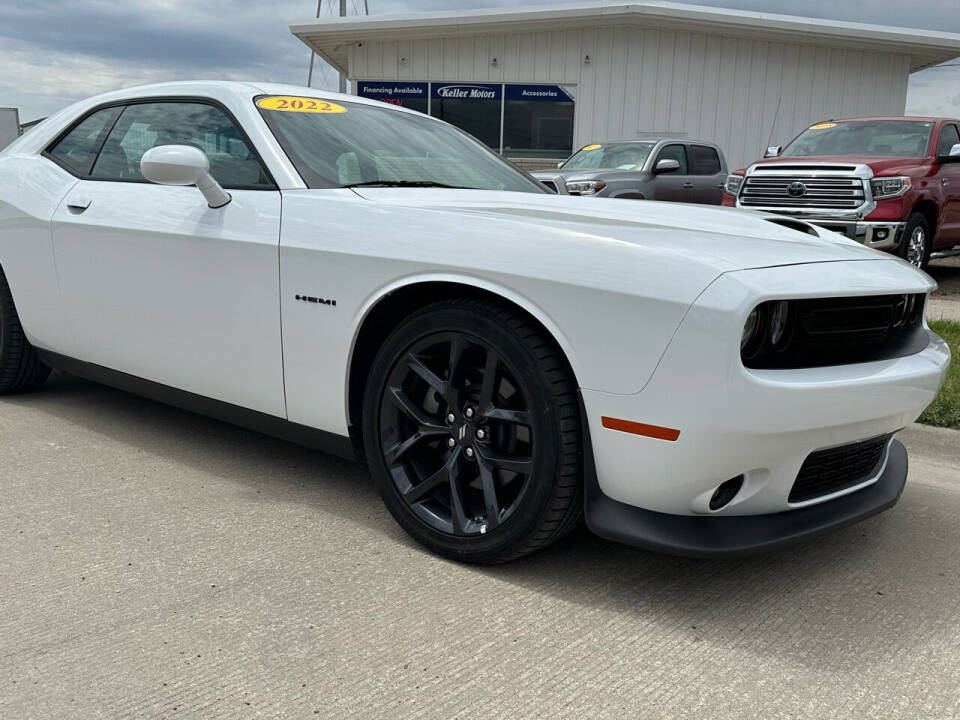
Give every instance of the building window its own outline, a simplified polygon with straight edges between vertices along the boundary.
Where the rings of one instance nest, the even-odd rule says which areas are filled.
[[[566,158],[572,154],[574,116],[574,100],[562,87],[545,85],[506,85],[505,91],[503,134],[503,154],[519,158],[529,157]]]
[[[448,82],[360,81],[356,85],[359,96],[394,104],[426,113],[457,126],[494,150],[512,158],[567,158],[572,154],[575,102],[570,89],[555,85]]]
[[[501,102],[504,91],[501,84],[448,83],[431,83],[431,97],[430,114],[463,130],[495,150],[500,150]]]

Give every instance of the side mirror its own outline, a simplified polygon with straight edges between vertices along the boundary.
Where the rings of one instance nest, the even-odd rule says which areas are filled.
[[[556,166],[558,169],[563,167],[564,163],[565,165],[566,160],[561,160],[563,161],[558,162]]]
[[[766,150],[763,157],[766,158],[770,158],[779,156],[783,146],[769,146]]]
[[[210,174],[209,161],[205,154],[197,148],[183,145],[164,145],[152,148],[142,155],[140,165],[141,173],[145,179],[157,184],[182,186],[196,185],[211,208],[219,208],[230,202],[231,197]]]
[[[948,163],[956,163],[960,162],[960,144],[954,144],[950,149],[948,154],[945,156],[940,156],[938,160],[941,164]]]
[[[671,173],[679,171],[680,165],[678,161],[674,159],[661,159],[656,164],[653,170],[653,174],[660,174]]]

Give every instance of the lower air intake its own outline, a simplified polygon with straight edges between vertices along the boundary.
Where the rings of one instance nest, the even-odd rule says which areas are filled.
[[[804,462],[788,498],[790,503],[798,503],[829,495],[865,482],[877,474],[885,458],[891,435],[881,436],[833,448],[817,451],[809,455]]]

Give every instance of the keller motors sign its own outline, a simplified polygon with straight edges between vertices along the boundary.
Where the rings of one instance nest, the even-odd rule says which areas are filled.
[[[502,84],[448,83],[431,83],[431,95],[434,99],[449,100],[500,100],[502,93]]]

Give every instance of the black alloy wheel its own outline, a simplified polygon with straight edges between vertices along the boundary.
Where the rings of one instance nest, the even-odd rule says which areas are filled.
[[[575,394],[565,364],[549,338],[533,323],[501,305],[475,300],[455,300],[435,305],[413,315],[391,335],[378,355],[367,388],[364,412],[364,440],[368,461],[387,506],[405,529],[433,550],[450,557],[475,562],[502,562],[547,545],[572,528],[580,512],[579,463],[579,424]]]

